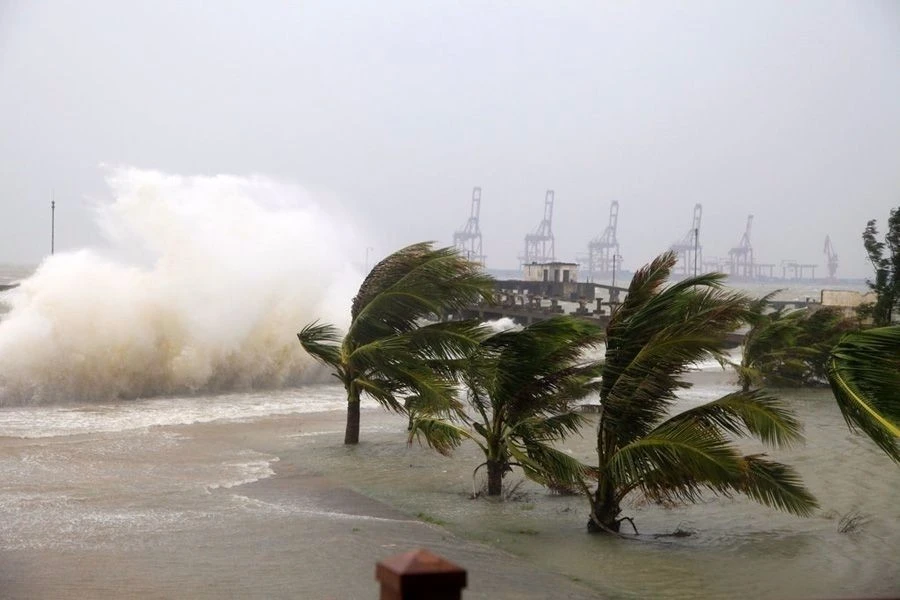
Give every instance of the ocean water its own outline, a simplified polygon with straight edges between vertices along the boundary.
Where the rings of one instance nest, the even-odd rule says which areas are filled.
[[[586,534],[587,504],[583,498],[554,496],[512,474],[506,483],[517,492],[505,502],[470,499],[478,456],[475,446],[464,446],[450,459],[406,442],[404,419],[364,404],[362,445],[353,449],[342,446],[344,391],[303,354],[293,333],[315,317],[342,323],[361,274],[352,265],[356,250],[319,257],[313,248],[348,232],[301,191],[261,178],[184,178],[128,169],[111,172],[112,201],[96,209],[110,245],[103,249],[58,254],[35,267],[0,267],[0,281],[21,281],[23,285],[0,296],[0,598],[356,598],[377,597],[371,576],[376,557],[426,544],[471,569],[469,598],[852,598],[900,596],[900,503],[900,470],[865,439],[849,432],[827,390],[782,390],[806,426],[806,445],[772,454],[795,466],[823,506],[811,519],[793,518],[742,499],[712,498],[695,506],[663,508],[633,499],[626,509],[641,533],[630,541]],[[681,409],[715,398],[733,389],[732,375],[711,363],[700,366],[678,402]],[[594,443],[590,426],[562,446],[574,455],[589,461]],[[857,527],[842,532],[842,520],[856,515]]]

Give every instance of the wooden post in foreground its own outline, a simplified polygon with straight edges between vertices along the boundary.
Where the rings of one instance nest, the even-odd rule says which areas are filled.
[[[375,575],[381,586],[380,600],[462,600],[462,589],[466,586],[467,574],[464,569],[425,549],[419,549],[390,557],[377,564]]]

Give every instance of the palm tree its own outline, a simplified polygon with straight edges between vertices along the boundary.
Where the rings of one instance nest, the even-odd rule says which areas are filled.
[[[781,386],[817,385],[826,383],[825,365],[831,349],[844,334],[857,328],[856,321],[844,317],[841,311],[833,307],[820,307],[814,310],[806,309],[787,311],[780,309],[768,312],[769,301],[776,291],[750,303],[748,320],[750,327],[743,339],[740,363],[731,363],[738,374],[738,381],[744,391],[761,384]]]
[[[801,331],[797,341],[798,345],[809,349],[806,358],[808,376],[803,383],[827,384],[827,364],[830,359],[831,351],[847,333],[858,331],[860,327],[858,319],[846,317],[841,309],[836,307],[820,307],[816,310],[808,311],[801,323]]]
[[[858,427],[896,462],[900,462],[900,362],[900,326],[889,326],[851,333],[844,336],[831,352],[827,367],[828,379],[840,409],[849,427],[853,430]]]
[[[402,396],[414,395],[427,405],[449,408],[455,397],[454,377],[462,359],[484,336],[483,328],[470,321],[422,323],[427,319],[457,311],[478,301],[492,299],[494,282],[477,264],[465,259],[452,248],[434,249],[431,243],[418,243],[399,250],[375,265],[362,284],[352,304],[350,326],[343,337],[333,325],[314,322],[305,326],[298,335],[303,348],[319,361],[329,366],[346,389],[349,404],[344,444],[357,444],[359,437],[361,395],[366,394],[386,408],[403,412]]]
[[[527,477],[546,485],[573,489],[587,474],[587,467],[551,445],[566,435],[578,432],[584,420],[572,404],[596,390],[601,363],[585,354],[602,343],[603,332],[598,326],[571,316],[556,316],[519,329],[510,329],[493,335],[481,342],[463,375],[470,412],[459,411],[453,420],[422,411],[414,415],[410,437],[424,439],[429,446],[446,455],[468,438],[477,444],[484,454],[485,462],[475,468],[487,467],[489,496],[501,495],[503,476],[515,466],[520,466]]]
[[[796,346],[795,341],[801,332],[797,321],[802,317],[802,311],[794,311],[786,312],[781,309],[766,313],[769,300],[779,291],[775,291],[749,304],[747,317],[750,327],[743,338],[741,349],[741,363],[731,363],[738,375],[738,382],[744,391],[749,391],[751,386],[760,384],[767,376],[775,372],[779,365],[783,365],[786,360],[790,360],[789,354]]]
[[[654,502],[695,502],[703,491],[726,495],[740,492],[761,503],[799,515],[808,515],[818,505],[791,467],[767,459],[764,454],[743,455],[729,437],[753,435],[769,446],[786,446],[801,439],[800,424],[780,401],[760,391],[739,391],[669,417],[678,390],[690,386],[681,377],[698,361],[711,357],[724,361],[721,342],[726,334],[738,328],[749,316],[750,299],[740,294],[724,291],[721,274],[704,274],[664,287],[677,258],[669,251],[635,273],[626,299],[607,326],[607,349],[600,395],[601,409],[597,437],[597,488],[589,497],[591,509],[588,531],[619,532],[622,501],[632,492],[639,491]]]

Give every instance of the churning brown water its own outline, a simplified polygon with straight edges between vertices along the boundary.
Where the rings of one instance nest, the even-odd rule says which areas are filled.
[[[465,447],[450,459],[404,443],[404,420],[375,410],[364,411],[363,443],[355,449],[342,446],[341,389],[328,384],[271,393],[164,399],[72,407],[8,407],[0,409],[0,597],[19,598],[377,598],[373,574],[375,560],[424,544],[470,569],[469,598],[844,598],[900,595],[900,572],[896,567],[900,538],[900,470],[863,438],[849,434],[827,390],[784,392],[806,425],[807,444],[776,456],[796,466],[823,506],[814,517],[800,520],[740,499],[715,499],[690,507],[628,506],[641,534],[631,541],[585,534],[586,502],[582,497],[556,497],[525,483],[509,501],[470,500],[473,467],[479,462],[474,447]],[[681,402],[686,406],[728,391],[728,374],[701,372]],[[574,454],[589,459],[592,445],[590,429],[564,446]],[[860,515],[857,527],[841,533],[842,516]]]

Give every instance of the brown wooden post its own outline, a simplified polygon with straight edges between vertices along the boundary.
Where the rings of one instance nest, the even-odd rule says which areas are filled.
[[[380,600],[462,600],[462,589],[466,586],[467,574],[464,569],[425,549],[419,549],[406,553],[392,556],[377,563],[375,576],[381,586]]]

